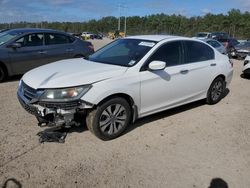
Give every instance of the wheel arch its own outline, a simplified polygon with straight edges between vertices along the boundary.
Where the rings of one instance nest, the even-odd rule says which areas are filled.
[[[4,72],[6,73],[6,77],[7,77],[9,76],[9,72],[7,67],[1,60],[0,63],[0,67],[3,68]]]
[[[214,81],[218,78],[222,78],[224,82],[224,83],[226,87],[226,76],[224,74],[220,74],[216,76],[215,76],[211,83],[210,84],[207,90],[207,94],[209,91],[209,89]]]
[[[213,81],[218,78],[221,77],[225,82],[226,80],[226,76],[223,74],[219,74],[221,75],[216,76]]]
[[[101,100],[96,106],[98,106],[111,99],[115,97],[120,97],[125,99],[128,103],[131,108],[132,112],[132,118],[131,118],[133,122],[138,118],[138,107],[136,106],[134,101],[132,97],[129,95],[125,93],[117,93],[110,95]]]

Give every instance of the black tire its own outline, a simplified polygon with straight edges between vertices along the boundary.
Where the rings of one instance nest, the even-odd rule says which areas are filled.
[[[246,73],[244,73],[240,76],[243,78],[248,79],[250,78],[250,74]]]
[[[88,128],[94,135],[103,140],[110,140],[116,138],[121,135],[126,128],[130,122],[131,118],[131,108],[127,101],[123,98],[119,97],[115,97],[115,98],[109,100],[101,104],[94,110],[88,113],[86,120],[87,126]],[[102,123],[103,125],[100,124]]]
[[[207,94],[207,103],[211,105],[218,103],[223,97],[223,96],[225,92],[225,82],[223,78],[221,77],[219,77],[215,79],[210,86],[210,87]]]
[[[0,83],[4,81],[6,79],[7,75],[5,70],[0,64]]]

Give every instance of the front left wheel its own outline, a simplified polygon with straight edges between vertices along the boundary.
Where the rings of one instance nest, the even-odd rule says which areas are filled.
[[[123,98],[119,97],[115,97],[105,102],[100,105],[94,110],[89,113],[88,114],[86,120],[87,126],[88,128],[94,135],[103,140],[110,140],[115,138],[121,135],[126,128],[130,122],[131,118],[131,108],[127,101]]]

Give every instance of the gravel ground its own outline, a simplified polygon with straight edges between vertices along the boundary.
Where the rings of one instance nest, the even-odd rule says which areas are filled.
[[[201,101],[170,110],[138,120],[135,124],[131,125],[124,135],[114,140],[104,142],[93,136],[84,126],[69,133],[64,144],[52,143],[39,144],[36,134],[43,129],[37,127],[35,118],[23,110],[16,98],[16,91],[18,82],[16,78],[0,84],[0,187],[102,187],[136,187],[199,188],[207,188],[213,178],[219,177],[226,181],[230,188],[250,188],[250,182],[250,80],[241,78],[242,61],[234,60],[234,76],[227,95],[219,104],[210,106]],[[93,42],[95,49],[110,41],[106,40]]]

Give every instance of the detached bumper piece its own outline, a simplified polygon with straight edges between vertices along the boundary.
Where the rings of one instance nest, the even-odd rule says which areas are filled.
[[[40,143],[49,142],[53,142],[64,143],[65,141],[65,139],[69,130],[64,128],[49,128],[51,129],[47,129],[36,134],[39,136],[39,141]]]

